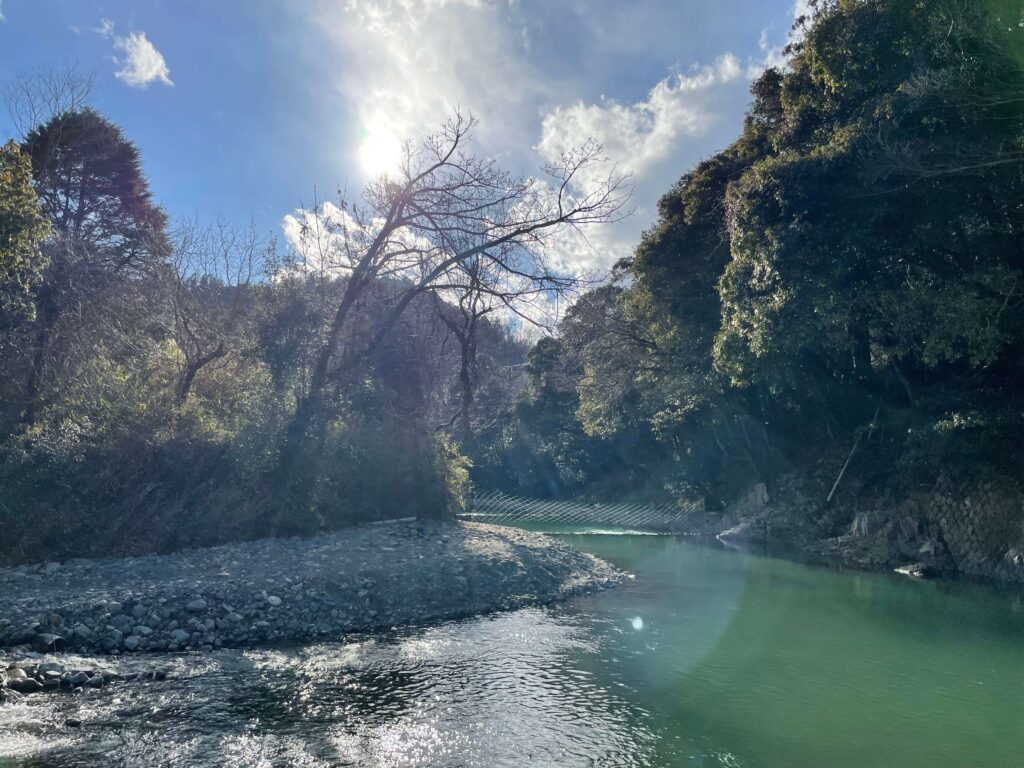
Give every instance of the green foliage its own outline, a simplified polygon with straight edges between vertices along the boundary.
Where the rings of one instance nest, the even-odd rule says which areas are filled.
[[[331,382],[317,408],[318,433],[308,435],[293,475],[282,477],[280,461],[288,425],[309,382],[312,364],[326,334],[330,307],[345,290],[345,280],[282,269],[266,284],[247,283],[251,260],[214,275],[195,266],[221,263],[224,256],[200,236],[174,245],[193,249],[186,254],[170,253],[163,212],[153,202],[136,148],[115,125],[89,109],[61,114],[29,134],[22,149],[9,142],[0,153],[0,227],[4,272],[0,359],[6,373],[0,383],[0,563],[71,556],[159,551],[269,535],[305,534],[366,521],[406,516],[445,517],[464,507],[471,462],[437,425],[450,420],[457,362],[431,300],[416,301],[372,355]],[[395,285],[371,284],[354,316],[352,334],[370,333],[385,316]],[[484,362],[508,341],[486,328],[480,343]],[[269,246],[256,237],[241,243],[244,259]],[[183,371],[191,374],[183,397]]]
[[[801,25],[784,70],[769,69],[753,84],[751,105],[737,141],[689,171],[660,199],[657,219],[609,284],[585,295],[566,313],[556,337],[542,339],[530,350],[483,317],[472,346],[453,342],[458,309],[392,278],[360,282],[342,326],[332,331],[332,316],[351,284],[285,261],[265,283],[174,268],[162,212],[151,198],[137,150],[116,126],[89,109],[62,114],[0,151],[0,451],[0,560],[163,549],[265,535],[303,533],[384,517],[448,515],[460,509],[471,484],[537,496],[651,500],[698,494],[717,505],[748,485],[831,454],[846,456],[852,440],[880,415],[871,436],[871,471],[924,473],[942,464],[984,463],[1019,472],[1024,338],[1024,104],[1024,28],[1018,3],[995,0],[829,0]],[[323,368],[325,341],[332,335],[339,365]],[[201,237],[184,263],[207,264]],[[303,426],[296,446],[290,425]]]
[[[1019,350],[1024,340],[1024,99],[1024,28],[1019,3],[900,0],[822,0],[812,20],[801,21],[785,70],[768,69],[753,85],[751,106],[738,141],[690,171],[660,200],[658,221],[645,233],[632,258],[619,265],[622,280],[586,295],[565,317],[558,341],[543,341],[530,358],[548,374],[535,382],[519,423],[545,435],[544,446],[577,442],[580,429],[623,458],[623,464],[668,495],[687,487],[719,499],[721,488],[766,478],[846,444],[881,409],[876,440],[889,467],[935,465],[956,456],[992,462],[985,445],[1007,445],[1021,407]],[[604,467],[590,459],[573,467],[577,488],[592,489],[600,483]],[[555,359],[561,374],[557,397],[537,386],[552,377]]]
[[[49,232],[49,227],[39,210],[36,194],[31,182],[31,165],[28,157],[24,155],[13,141],[8,141],[0,150],[0,327],[9,328],[18,321],[34,317],[33,293],[40,279],[44,263],[40,244]]]

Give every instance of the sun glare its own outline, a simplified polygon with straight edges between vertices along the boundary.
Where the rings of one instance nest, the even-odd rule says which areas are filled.
[[[374,176],[395,170],[400,159],[401,143],[395,136],[385,130],[375,130],[368,133],[361,143],[359,150],[359,161],[362,168],[368,175]]]

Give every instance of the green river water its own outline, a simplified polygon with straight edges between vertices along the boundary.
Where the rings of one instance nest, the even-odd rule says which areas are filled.
[[[298,648],[140,659],[137,664],[172,665],[173,680],[109,687],[91,697],[35,696],[29,704],[0,709],[0,766],[339,766],[677,766],[765,768],[993,768],[1024,766],[1024,604],[1020,593],[969,583],[917,582],[893,575],[840,571],[654,535],[569,535],[570,542],[613,562],[636,576],[624,587],[549,608],[538,608]],[[63,725],[70,716],[84,721],[78,730]]]

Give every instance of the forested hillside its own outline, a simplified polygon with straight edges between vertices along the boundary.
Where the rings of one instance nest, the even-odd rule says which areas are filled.
[[[814,4],[815,14],[797,22],[785,69],[768,68],[756,81],[742,132],[733,144],[689,170],[661,200],[658,218],[610,284],[586,295],[565,316],[557,336],[538,343],[529,354],[529,393],[516,411],[504,475],[526,493],[659,498],[692,495],[722,509],[757,482],[771,482],[792,471],[821,472],[832,483],[859,440],[847,480],[876,491],[907,482],[929,485],[941,469],[985,466],[1012,476],[1021,466],[1024,227],[1024,34],[1019,3],[839,0]]]
[[[526,314],[535,300],[570,290],[576,281],[548,271],[543,254],[547,230],[608,220],[626,198],[615,177],[595,193],[564,200],[533,178],[515,178],[464,151],[474,120],[456,114],[441,132],[407,148],[400,173],[375,181],[361,198],[307,211],[289,247],[218,217],[173,223],[153,200],[139,151],[114,123],[87,106],[88,79],[71,70],[26,79],[31,114],[56,105],[20,142],[8,141],[0,156],[0,251],[3,261],[0,349],[0,520],[5,531],[0,556],[4,560],[168,549],[258,536],[303,533],[380,518],[448,516],[463,505],[470,461],[458,450],[519,392],[526,347],[494,313]],[[595,148],[583,148],[547,171],[567,183],[595,159]]]
[[[550,232],[617,220],[629,195],[623,176],[595,177],[604,155],[590,143],[546,169],[549,181],[514,176],[465,151],[474,120],[455,115],[440,133],[407,148],[399,174],[374,181],[361,197],[308,211],[288,245],[213,215],[170,222],[146,181],[143,156],[118,126],[89,106],[88,83],[75,73],[23,82],[25,134],[0,152],[0,478],[4,560],[106,551],[108,541],[129,552],[297,532],[398,515],[444,515],[460,508],[470,486],[540,497],[704,501],[709,511],[725,510],[753,486],[807,477],[814,493],[903,494],[933,485],[948,468],[1012,476],[1021,470],[1024,211],[1024,48],[1019,3],[1008,1],[839,0],[812,4],[812,14],[797,21],[783,68],[770,67],[756,79],[742,132],[731,145],[687,171],[660,201],[657,219],[605,284],[579,296],[577,279],[550,268]],[[578,296],[556,327],[530,347],[510,329],[536,320],[564,296]]]

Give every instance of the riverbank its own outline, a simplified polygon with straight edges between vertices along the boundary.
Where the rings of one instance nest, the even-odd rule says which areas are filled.
[[[527,531],[478,523],[401,521],[342,530],[312,538],[268,539],[162,555],[118,559],[84,560],[0,569],[0,649],[29,646],[36,652],[123,653],[149,651],[206,650],[333,638],[352,633],[548,603],[615,585],[623,575],[610,565],[554,539]]]
[[[719,516],[704,515],[693,521],[687,533],[713,535],[729,545],[777,545],[826,560],[869,570],[891,570],[914,577],[963,576],[998,582],[1024,585],[1024,491],[1017,480],[993,473],[944,472],[926,485],[896,484],[881,488],[866,488],[852,480],[831,497],[834,473],[828,468],[782,476],[769,485],[758,484]]]

